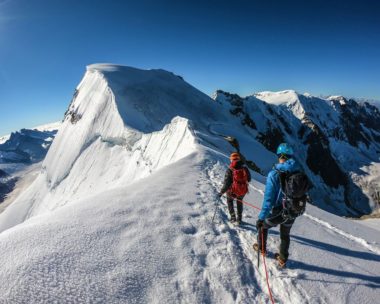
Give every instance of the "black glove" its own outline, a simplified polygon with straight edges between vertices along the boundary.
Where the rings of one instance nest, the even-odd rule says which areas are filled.
[[[258,219],[256,223],[256,228],[258,229],[262,228],[264,224],[264,220]]]

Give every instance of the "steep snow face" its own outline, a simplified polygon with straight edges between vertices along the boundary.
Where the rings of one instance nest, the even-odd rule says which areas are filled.
[[[323,147],[329,146],[320,127],[309,118],[300,121],[287,113],[288,105],[271,105],[253,96],[247,102],[236,95],[227,96],[215,102],[185,83],[175,75],[162,71],[145,71],[109,65],[90,66],[76,92],[61,127],[44,163],[44,167],[35,181],[0,217],[0,258],[3,264],[0,274],[0,303],[51,303],[63,301],[83,303],[269,303],[266,278],[262,266],[257,267],[257,254],[251,249],[258,233],[254,224],[259,210],[245,206],[243,216],[245,224],[239,228],[229,226],[225,199],[217,196],[228,164],[228,155],[232,149],[220,135],[224,134],[236,136],[246,157],[256,162],[265,173],[276,159],[271,148],[276,140],[290,139],[288,132],[298,133],[298,127],[308,126],[301,136],[322,141]],[[346,218],[341,218],[309,205],[304,216],[298,218],[292,229],[292,241],[287,269],[279,270],[270,258],[279,246],[278,232],[272,228],[269,234],[267,267],[274,300],[279,303],[374,303],[378,298],[380,258],[380,237],[378,231]],[[252,171],[252,180],[245,200],[260,209],[263,198],[266,178]],[[306,107],[301,100],[295,102],[301,113]],[[144,87],[157,91],[152,97]],[[177,116],[177,104],[184,112]],[[178,97],[177,85],[184,90]]]
[[[89,67],[83,79],[75,91],[73,99],[66,113],[61,127],[43,163],[41,172],[34,183],[3,213],[0,219],[0,230],[4,230],[32,216],[56,209],[68,203],[113,187],[130,184],[194,152],[197,148],[192,125],[196,125],[199,130],[206,127],[204,120],[205,115],[212,121],[215,111],[215,102],[202,93],[196,90],[174,74],[160,70],[144,71],[132,68],[107,65],[94,65]],[[188,113],[183,113],[186,119],[175,115],[188,109]],[[201,110],[203,115],[200,119]],[[190,123],[189,118],[193,118]]]
[[[215,105],[209,97],[185,82],[182,78],[164,70],[141,70],[129,67],[123,67],[115,65],[103,64],[91,65],[87,68],[89,72],[101,73],[115,98],[115,103],[121,118],[126,126],[146,133],[160,130],[176,116],[185,117],[194,122],[197,128],[204,123],[204,117],[208,117],[211,120],[215,120],[218,116],[215,112],[216,108]]]
[[[380,147],[380,113],[377,108],[367,103],[359,104],[352,100],[348,100],[341,96],[337,96],[324,99],[314,97],[309,94],[300,95],[293,91],[271,92],[257,93],[245,98],[219,90],[214,96],[216,101],[230,108],[231,114],[237,116],[250,131],[253,137],[257,139],[270,151],[274,151],[281,142],[290,142],[296,150],[296,157],[303,165],[305,170],[312,179],[315,187],[311,191],[313,197],[319,205],[330,211],[341,214],[354,214],[367,213],[376,208],[379,202],[376,193],[378,186],[361,168],[374,168],[371,163],[379,163]]]
[[[48,154],[44,163],[44,168],[47,168],[47,178],[51,187],[55,188],[61,181],[67,177],[78,157],[96,141],[113,146],[121,146],[128,150],[132,150],[135,144],[141,139],[142,134],[160,130],[166,125],[171,123],[174,117],[181,116],[192,119],[193,123],[201,122],[199,115],[199,110],[206,111],[202,114],[212,118],[214,114],[212,102],[207,96],[193,88],[177,76],[171,73],[161,70],[144,71],[132,68],[112,65],[91,65],[82,81],[76,90],[73,100],[66,114],[65,120],[57,139],[51,147],[52,152]]]

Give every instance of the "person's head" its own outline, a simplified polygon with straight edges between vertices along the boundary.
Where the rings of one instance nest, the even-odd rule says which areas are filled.
[[[240,161],[241,159],[240,154],[236,152],[234,152],[230,155],[230,159],[231,163],[235,161]]]
[[[285,143],[281,143],[277,149],[277,153],[276,153],[279,159],[279,163],[283,163],[289,159],[293,157],[294,152],[292,148],[289,144]]]

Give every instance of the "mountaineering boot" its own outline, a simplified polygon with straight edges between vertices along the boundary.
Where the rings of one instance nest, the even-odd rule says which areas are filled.
[[[238,214],[237,224],[240,225],[242,224],[242,214]]]
[[[277,261],[278,262],[278,266],[281,268],[285,268],[286,266],[286,261],[281,258],[279,253],[276,253],[274,256],[274,257]]]
[[[230,222],[234,224],[235,222],[236,224],[236,218],[235,214],[231,214]]]

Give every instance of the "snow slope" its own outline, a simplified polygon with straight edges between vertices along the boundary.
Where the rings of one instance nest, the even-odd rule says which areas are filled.
[[[0,274],[0,303],[263,303],[269,303],[264,271],[256,267],[256,255],[251,248],[256,236],[257,209],[245,208],[244,219],[246,223],[241,229],[228,226],[225,203],[216,199],[232,148],[217,134],[238,135],[243,153],[268,171],[276,156],[263,147],[241,123],[240,119],[231,116],[227,106],[214,101],[171,73],[160,70],[146,71],[112,65],[94,65],[90,67],[76,91],[63,123],[48,153],[39,176],[0,216],[0,257],[3,262]],[[378,231],[352,220],[341,218],[309,205],[307,212],[294,226],[289,268],[281,271],[276,268],[271,258],[279,243],[278,229],[270,232],[268,264],[270,282],[276,303],[374,303],[378,299],[380,260],[380,239]],[[246,200],[260,208],[266,178],[252,171],[253,180]],[[215,222],[210,221],[217,206]]]
[[[281,142],[289,142],[295,148],[297,160],[301,163],[315,187],[310,192],[313,199],[324,209],[341,215],[358,216],[362,214],[367,214],[376,209],[380,201],[377,194],[380,190],[379,186],[376,182],[378,175],[376,167],[380,162],[380,113],[378,109],[368,103],[361,103],[339,96],[331,96],[325,99],[316,97],[309,94],[300,94],[292,90],[277,92],[261,92],[245,97],[218,90],[213,98],[224,107],[229,108],[232,115],[236,116],[251,134],[251,139],[256,139],[270,151],[274,151]]]
[[[1,274],[0,299],[15,303],[49,303],[62,300],[77,303],[269,303],[263,269],[256,269],[256,255],[251,248],[256,232],[254,221],[258,215],[255,209],[246,209],[244,216],[247,223],[244,229],[231,229],[227,224],[226,206],[219,202],[215,225],[211,223],[217,190],[225,168],[218,162],[204,160],[218,157],[211,154],[206,156],[198,152],[154,173],[150,176],[126,187],[116,188],[83,200],[78,200],[59,209],[47,216],[38,216],[0,234],[1,256],[4,262]],[[363,227],[310,206],[307,215],[299,219],[293,229],[289,269],[280,272],[270,258],[279,243],[278,229],[271,231],[269,238],[269,249],[271,253],[267,260],[271,285],[276,303],[376,303],[380,284],[380,239],[377,231]],[[246,200],[258,206],[262,198],[263,184],[256,182]],[[334,226],[325,221],[327,216],[333,222]]]

